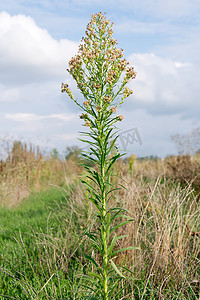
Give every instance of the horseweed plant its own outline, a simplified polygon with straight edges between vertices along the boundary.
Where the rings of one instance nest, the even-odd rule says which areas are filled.
[[[136,74],[133,67],[130,67],[126,59],[123,58],[123,49],[116,48],[117,40],[112,38],[113,30],[113,25],[101,12],[91,16],[91,20],[86,29],[86,37],[82,39],[77,55],[70,60],[68,71],[76,81],[77,85],[83,96],[85,101],[77,101],[69,88],[68,84],[62,84],[62,92],[66,92],[73,101],[80,107],[83,112],[80,117],[85,121],[85,126],[89,127],[89,132],[83,132],[87,140],[80,140],[89,144],[89,150],[82,154],[88,162],[92,162],[96,166],[92,168],[85,164],[83,165],[87,172],[86,179],[82,180],[89,192],[90,200],[96,208],[95,214],[97,230],[87,230],[85,234],[90,238],[95,252],[100,259],[95,260],[94,256],[85,255],[88,260],[93,264],[93,272],[89,272],[87,277],[89,281],[95,283],[95,289],[88,284],[86,286],[92,290],[93,299],[113,299],[114,292],[120,280],[124,276],[116,265],[113,260],[119,252],[136,248],[130,247],[116,250],[116,242],[125,237],[116,235],[116,230],[120,227],[134,220],[127,216],[125,209],[117,207],[108,208],[108,203],[117,189],[113,185],[111,180],[112,174],[112,168],[118,158],[122,156],[115,145],[117,138],[114,124],[118,121],[122,121],[123,116],[114,114],[118,108],[129,95],[134,92],[125,85],[131,80],[135,78]],[[114,223],[117,217],[122,219],[121,223]],[[113,281],[113,274],[115,274],[115,278]]]

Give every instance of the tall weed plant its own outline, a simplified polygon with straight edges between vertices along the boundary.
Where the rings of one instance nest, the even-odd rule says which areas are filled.
[[[91,239],[93,250],[93,255],[85,254],[86,259],[92,264],[92,271],[87,273],[86,277],[87,281],[85,285],[86,291],[91,290],[92,299],[112,299],[119,282],[124,277],[123,270],[115,264],[116,258],[119,253],[125,250],[132,250],[136,248],[128,247],[121,249],[116,247],[119,240],[124,239],[125,235],[118,236],[116,232],[119,228],[133,220],[128,214],[126,210],[120,207],[109,207],[108,203],[117,189],[112,183],[113,167],[116,161],[122,156],[115,145],[117,139],[115,123],[123,120],[123,116],[115,114],[118,108],[133,91],[127,87],[127,83],[136,76],[134,68],[129,66],[127,60],[123,58],[123,49],[116,48],[117,40],[112,38],[113,32],[113,24],[101,12],[91,16],[91,20],[86,29],[86,37],[82,39],[78,52],[70,61],[68,71],[75,81],[84,98],[84,101],[78,101],[74,96],[67,83],[62,84],[62,92],[67,92],[68,95],[82,111],[80,118],[84,120],[85,126],[89,128],[89,131],[81,133],[86,137],[82,141],[89,145],[88,151],[82,154],[86,160],[96,167],[89,167],[87,162],[83,165],[88,174],[82,179],[89,193],[89,199],[95,207],[95,229],[92,226],[84,232]]]

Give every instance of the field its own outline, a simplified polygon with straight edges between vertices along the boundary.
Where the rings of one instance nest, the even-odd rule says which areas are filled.
[[[88,193],[80,182],[80,177],[86,172],[77,164],[81,161],[74,147],[66,160],[60,160],[55,150],[51,155],[45,156],[41,154],[39,149],[27,144],[15,142],[8,152],[7,160],[0,161],[0,243],[1,247],[0,262],[0,299],[93,299],[89,290],[84,288],[88,270],[93,268],[85,257],[84,253],[90,254],[98,262],[98,258],[91,251],[90,242],[84,234],[84,230],[93,220],[94,208],[88,200]],[[126,251],[114,258],[120,268],[128,267],[131,271],[126,278],[120,281],[119,288],[123,287],[122,292],[113,294],[113,299],[200,299],[200,155],[191,156],[174,156],[163,159],[153,158],[136,159],[132,156],[127,159],[117,161],[115,165],[113,183],[116,187],[122,183],[122,177],[126,189],[120,189],[112,199],[110,204],[128,209],[130,214],[134,221],[118,229],[121,235],[129,235],[115,247],[135,246],[139,249]]]

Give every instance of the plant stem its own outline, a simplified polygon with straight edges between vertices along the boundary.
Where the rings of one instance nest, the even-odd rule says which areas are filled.
[[[89,232],[86,233],[92,241],[95,249],[101,257],[101,264],[95,262],[91,256],[86,255],[95,268],[98,274],[92,274],[91,283],[96,282],[96,288],[100,290],[103,300],[111,299],[115,286],[111,288],[109,277],[110,268],[113,268],[117,276],[123,277],[113,262],[114,253],[113,248],[118,239],[116,234],[110,240],[110,233],[125,224],[122,223],[110,230],[111,224],[118,214],[115,212],[111,219],[111,211],[107,209],[107,203],[112,198],[112,193],[116,190],[110,181],[112,172],[112,168],[114,164],[122,155],[112,152],[115,148],[116,136],[110,144],[111,139],[115,136],[115,128],[113,125],[118,121],[122,121],[123,116],[119,115],[117,116],[113,115],[117,109],[132,92],[126,85],[131,79],[135,78],[136,74],[133,67],[128,66],[129,63],[123,58],[123,49],[116,49],[117,41],[112,38],[113,31],[112,28],[113,24],[100,13],[96,13],[92,18],[86,29],[86,35],[79,47],[78,55],[74,56],[70,61],[68,71],[76,81],[81,92],[86,100],[81,104],[75,99],[67,84],[62,84],[62,91],[67,92],[70,98],[81,108],[84,113],[79,117],[85,121],[85,126],[90,128],[90,133],[84,133],[88,137],[89,135],[92,140],[85,141],[90,145],[90,150],[89,154],[82,154],[90,162],[94,163],[95,167],[90,169],[86,163],[84,166],[88,173],[87,178],[90,182],[83,181],[86,185],[89,192],[89,198],[97,209],[96,213],[98,224],[98,233],[94,234]],[[123,96],[121,100],[117,99],[121,95]]]
[[[108,263],[107,249],[108,251],[107,231],[107,221],[106,214],[107,216],[106,201],[106,189],[105,168],[105,162],[107,157],[104,157],[104,153],[101,151],[105,151],[104,139],[105,135],[104,132],[105,128],[103,128],[103,124],[100,124],[99,129],[99,134],[100,140],[103,144],[102,150],[100,150],[100,164],[101,184],[102,205],[102,209],[101,226],[101,235],[103,251],[102,263],[103,267],[103,282],[104,296],[104,300],[108,300],[108,279],[107,275]]]

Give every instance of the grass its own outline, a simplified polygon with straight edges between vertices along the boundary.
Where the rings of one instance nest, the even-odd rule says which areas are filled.
[[[133,167],[133,172],[129,170],[129,164],[124,161],[118,161],[115,170],[116,176],[120,173],[127,183],[127,191],[120,190],[112,201],[130,211],[134,219],[133,223],[129,224],[122,230],[117,233],[121,235],[128,234],[129,238],[116,245],[116,250],[122,247],[131,246],[138,246],[139,250],[127,251],[116,259],[121,271],[127,265],[132,272],[128,277],[120,282],[118,288],[123,287],[123,293],[113,296],[114,300],[127,299],[200,299],[200,240],[199,236],[200,228],[200,205],[197,188],[188,182],[183,184],[178,180],[166,175],[161,159],[156,163],[149,160],[144,161],[135,160]],[[59,299],[84,299],[92,293],[84,288],[87,271],[91,266],[83,256],[83,251],[94,255],[91,250],[90,243],[87,239],[83,239],[83,232],[92,219],[94,208],[87,202],[87,194],[77,178],[74,183],[64,187],[49,187],[46,191],[35,193],[11,207],[1,206],[0,211],[0,246],[1,250],[0,259],[0,299],[8,299],[4,296],[16,299]],[[113,184],[118,184],[118,178]],[[113,272],[113,281],[116,279]],[[96,224],[92,224],[95,229]]]
[[[4,155],[4,159],[1,159],[2,156],[0,152],[0,204],[10,207],[20,204],[21,200],[28,197],[31,193],[46,190],[50,184],[62,186],[71,183],[76,176],[80,171],[80,169],[76,163],[71,160],[61,160],[52,153],[42,155],[40,149],[30,143],[24,142],[7,140],[3,141],[0,140],[0,143],[6,144],[4,146],[0,145],[3,150]]]
[[[66,190],[52,188],[44,192],[30,196],[27,200],[23,201],[18,207],[9,209],[4,207],[0,208],[0,217],[1,221],[0,230],[0,244],[1,248],[0,265],[1,270],[0,283],[0,294],[15,297],[18,299],[37,299],[37,293],[55,272],[58,266],[64,264],[59,257],[62,252],[62,258],[67,264],[70,259],[70,252],[73,252],[81,232],[81,228],[76,228],[76,233],[74,229],[76,221],[72,213],[69,209],[70,205]],[[60,274],[64,281],[65,271],[63,267]],[[44,299],[50,299],[52,290]],[[71,227],[65,228],[69,222],[73,223]],[[38,299],[43,299],[43,292]],[[52,257],[53,251],[55,257]],[[65,282],[65,290],[67,286]],[[1,299],[5,299],[1,295]]]

